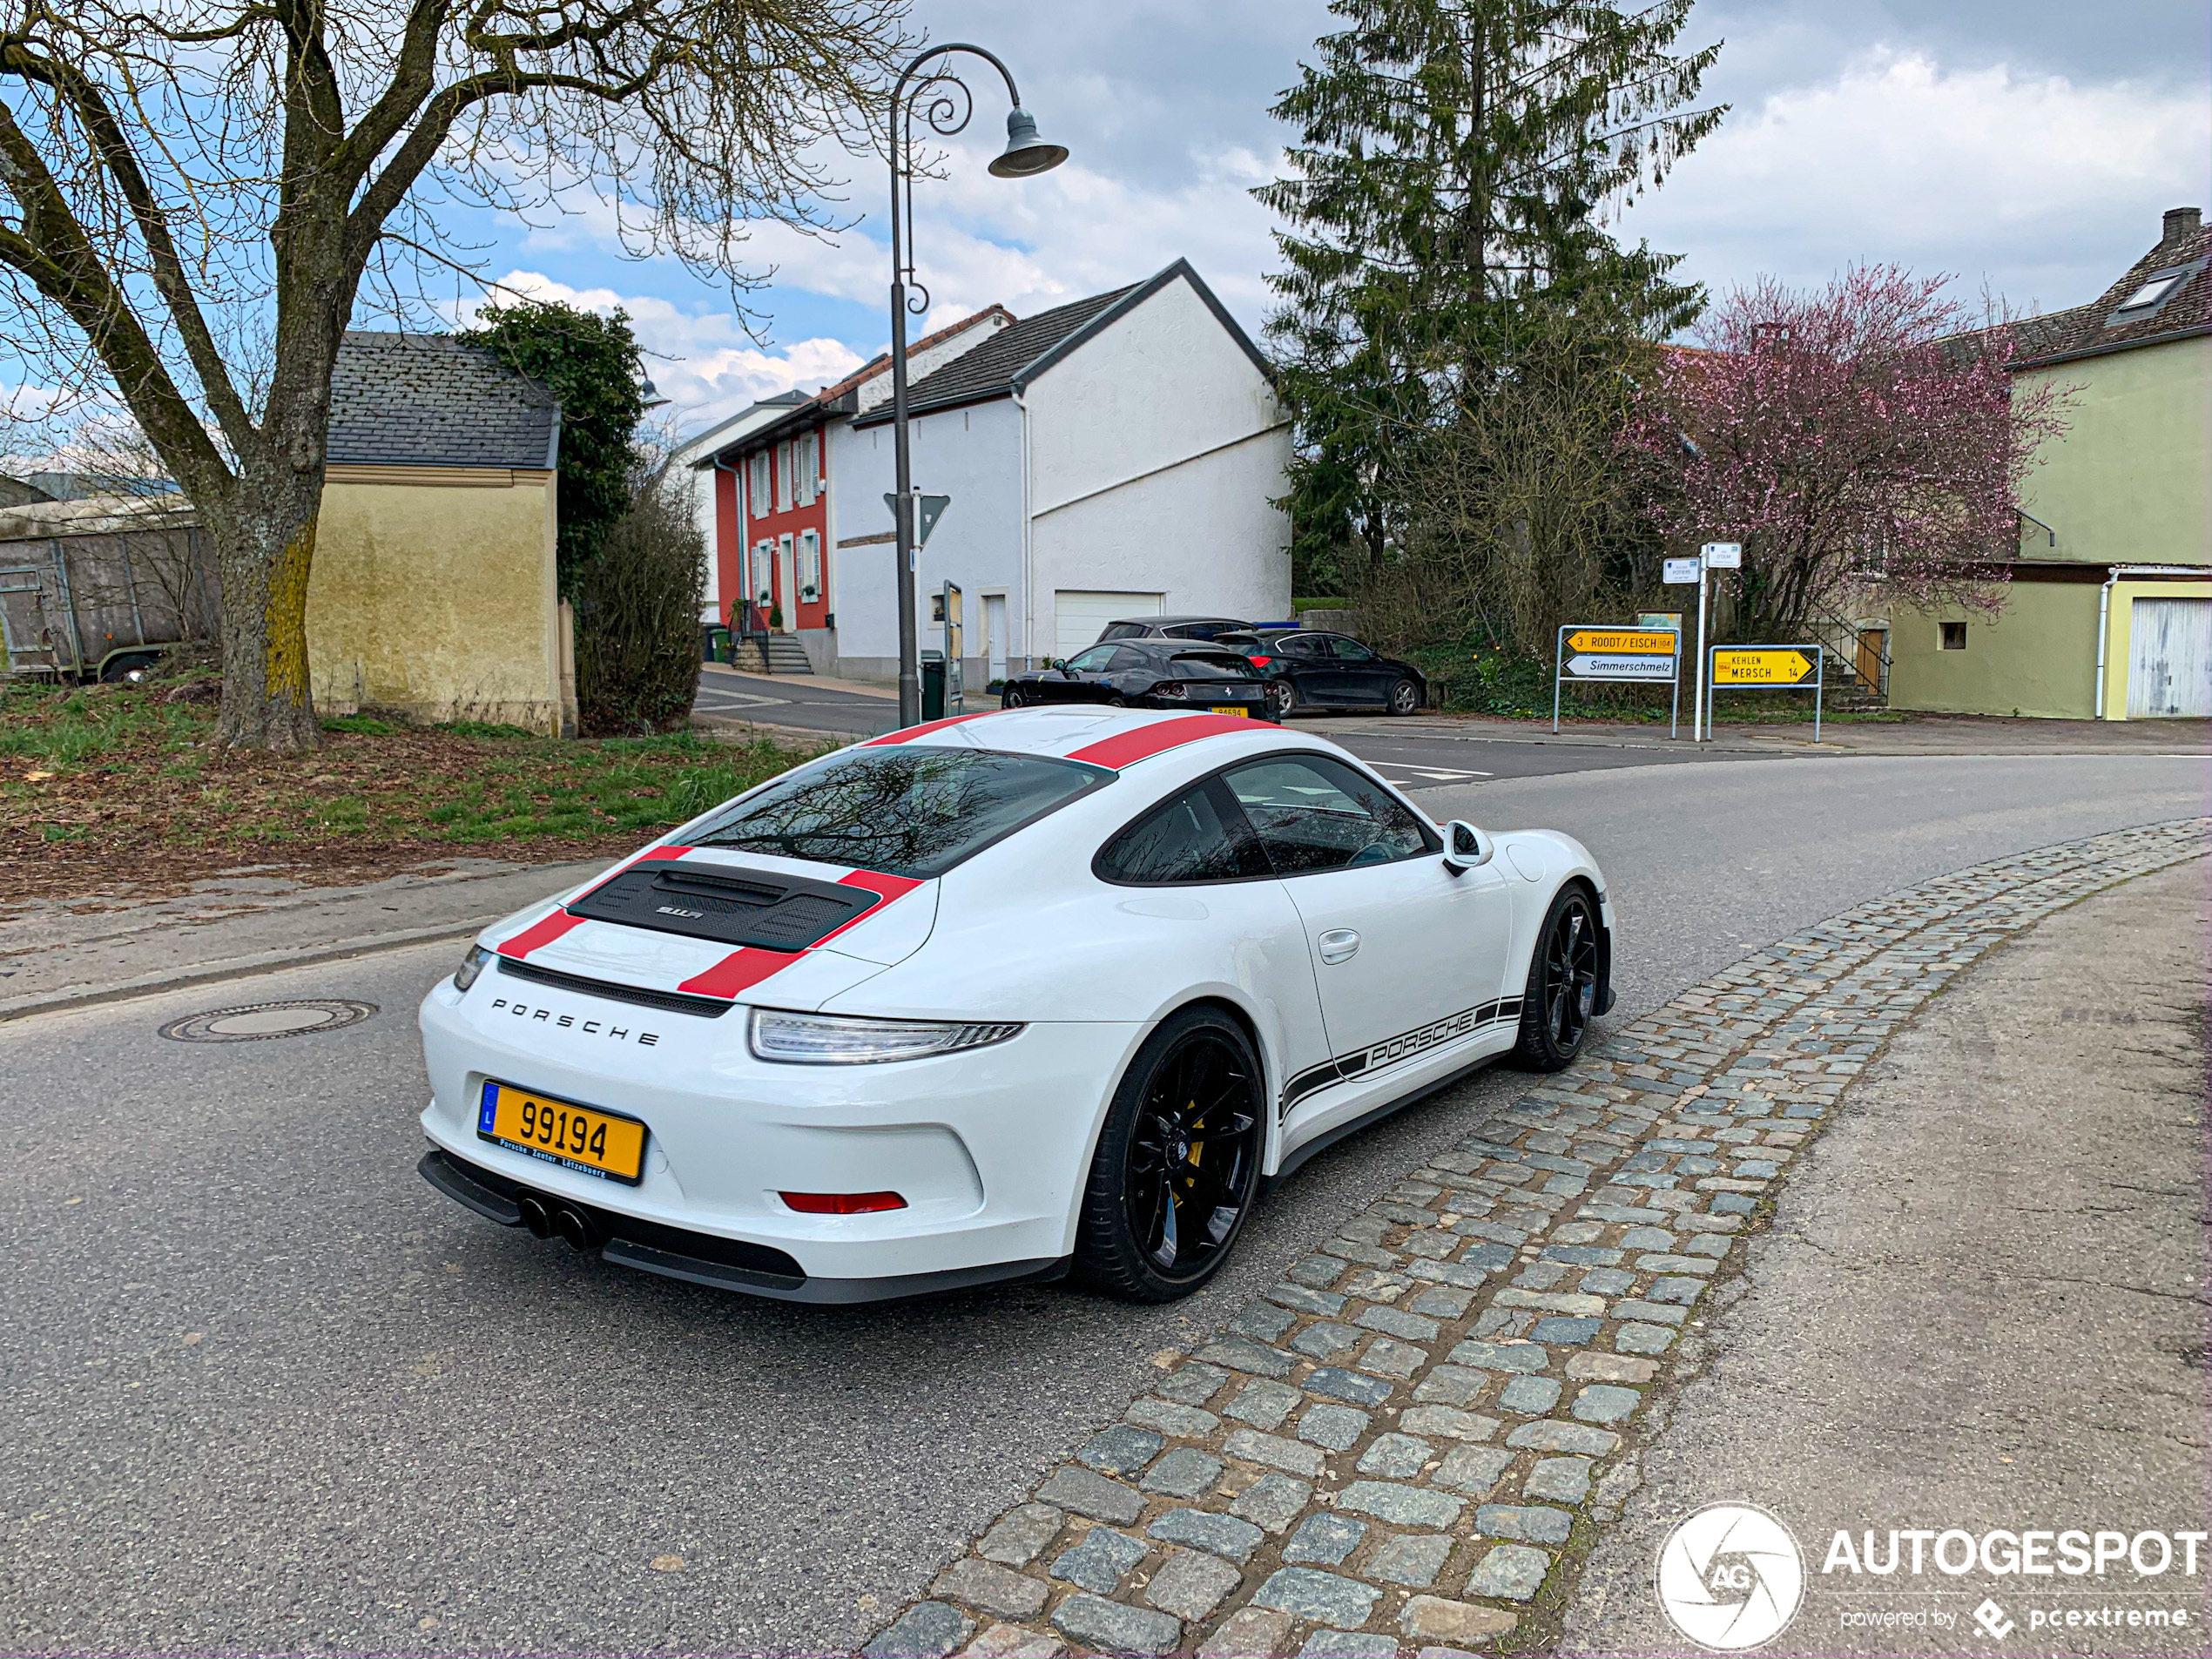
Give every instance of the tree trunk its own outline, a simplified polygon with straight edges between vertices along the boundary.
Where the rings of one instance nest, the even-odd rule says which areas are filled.
[[[216,739],[219,745],[293,752],[313,752],[319,745],[319,727],[312,702],[305,623],[306,604],[320,505],[318,488],[272,513],[246,513],[241,522],[214,526],[223,598],[222,650],[224,684]]]

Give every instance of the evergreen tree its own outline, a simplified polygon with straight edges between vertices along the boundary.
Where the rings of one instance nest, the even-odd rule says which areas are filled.
[[[1335,0],[1331,10],[1350,26],[1318,42],[1319,58],[1271,111],[1298,132],[1291,175],[1254,192],[1291,226],[1277,238],[1288,268],[1270,280],[1285,302],[1269,322],[1285,359],[1282,385],[1299,427],[1290,502],[1302,570],[1325,575],[1331,554],[1355,538],[1372,563],[1395,533],[1392,455],[1399,438],[1453,419],[1511,368],[1516,319],[1535,304],[1603,318],[1602,327],[1662,336],[1695,319],[1703,294],[1669,278],[1677,257],[1618,246],[1595,215],[1649,188],[1720,119],[1725,106],[1688,110],[1718,44],[1681,57],[1670,52],[1692,0],[1661,0],[1625,9],[1613,0]]]

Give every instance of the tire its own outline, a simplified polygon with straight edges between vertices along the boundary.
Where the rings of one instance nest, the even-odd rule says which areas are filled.
[[[1584,1046],[1599,988],[1599,924],[1595,900],[1584,884],[1573,880],[1556,894],[1537,934],[1525,987],[1518,1041],[1507,1059],[1520,1069],[1545,1073],[1560,1071],[1572,1063]]]
[[[116,657],[108,660],[99,670],[99,680],[105,684],[118,684],[130,679],[135,675],[141,676],[160,661],[158,654],[147,653]]]
[[[1226,1259],[1257,1197],[1264,1136],[1264,1071],[1249,1037],[1219,1009],[1184,1008],[1162,1022],[1132,1059],[1109,1109],[1081,1202],[1073,1270],[1083,1282],[1115,1299],[1162,1304],[1188,1296],[1204,1285]]]
[[[1028,705],[1030,700],[1025,687],[1009,686],[1001,693],[1002,709],[1015,709]]]
[[[1410,716],[1421,711],[1425,699],[1420,687],[1412,678],[1399,679],[1392,688],[1388,701],[1388,711],[1394,716]]]
[[[1279,678],[1269,682],[1266,691],[1269,706],[1273,718],[1278,723],[1288,717],[1296,707],[1297,698],[1295,689],[1289,680]]]

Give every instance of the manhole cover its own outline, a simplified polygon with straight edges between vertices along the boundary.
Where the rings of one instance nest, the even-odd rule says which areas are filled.
[[[346,999],[324,999],[253,1004],[210,1011],[171,1022],[160,1028],[159,1035],[175,1041],[198,1042],[252,1042],[308,1035],[338,1029],[364,1022],[379,1011],[375,1004]]]

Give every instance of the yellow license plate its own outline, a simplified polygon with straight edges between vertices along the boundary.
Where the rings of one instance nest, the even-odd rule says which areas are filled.
[[[479,1137],[563,1167],[634,1185],[640,1183],[647,1130],[644,1123],[488,1080],[483,1085],[478,1125]]]
[[[1223,706],[1217,705],[1211,708],[1210,712],[1217,715],[1228,715],[1245,718],[1249,718],[1249,711],[1245,707],[1233,705]]]

